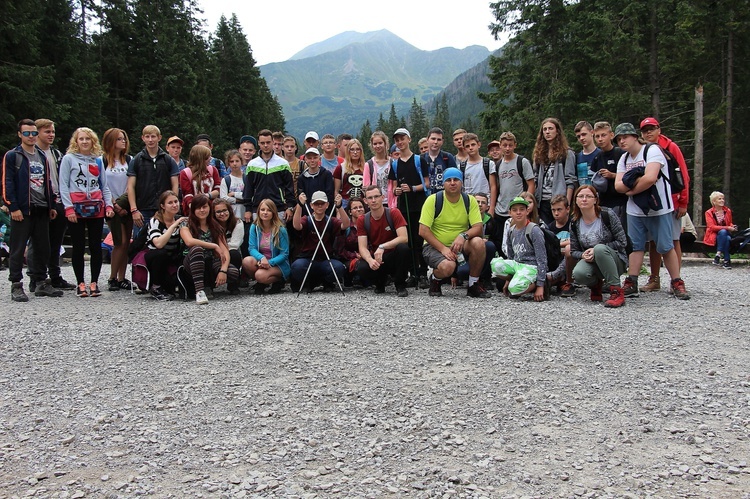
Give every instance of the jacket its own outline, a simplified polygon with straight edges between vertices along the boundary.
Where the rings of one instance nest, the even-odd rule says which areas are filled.
[[[8,207],[11,213],[19,210],[25,215],[30,215],[31,211],[30,201],[31,195],[29,161],[23,153],[20,143],[16,148],[9,151],[3,156],[2,167],[2,195],[3,201]],[[37,149],[45,165],[45,192],[48,208],[52,209],[56,204],[49,173],[49,163],[44,153]],[[16,154],[21,154],[21,161],[18,169],[16,165]]]
[[[158,198],[163,192],[172,188],[172,177],[180,174],[176,163],[167,153],[160,148],[155,158],[151,158],[148,152],[145,148],[135,155],[129,164],[127,177],[136,177],[135,191],[136,195],[136,206],[142,210],[159,210]]]
[[[278,211],[280,212],[292,207],[296,204],[293,189],[293,180],[289,164],[283,159],[274,153],[267,163],[261,156],[253,159],[246,168],[246,180],[243,195],[244,205],[248,211],[254,212],[259,204],[264,199],[270,199],[275,203]]]
[[[285,227],[281,227],[279,234],[279,248],[272,244],[272,257],[269,261],[269,265],[278,267],[281,271],[284,279],[288,280],[291,270],[289,260],[289,240],[288,233]],[[257,224],[252,224],[249,231],[249,255],[259,261],[265,256],[258,251],[260,240],[260,232]]]
[[[99,166],[94,156],[88,156],[76,153],[69,153],[64,156],[60,166],[59,189],[66,216],[75,215],[74,203],[88,199],[103,199],[105,208],[112,208],[111,194],[106,183],[106,174],[104,168]],[[95,218],[104,217],[105,212],[103,208]]]
[[[577,178],[575,153],[569,148],[564,162],[558,160],[552,167],[554,170],[554,177],[552,189],[552,196],[559,194],[566,195],[569,188],[574,190],[576,188]],[[538,172],[536,182],[535,198],[538,204],[541,203],[544,183],[545,171],[545,165],[538,165]]]
[[[705,212],[705,217],[706,227],[703,241],[705,246],[715,246],[718,232],[728,226],[733,225],[732,216],[732,212],[726,205],[724,208],[724,218],[723,225],[719,225],[716,216],[714,207],[712,207]]]

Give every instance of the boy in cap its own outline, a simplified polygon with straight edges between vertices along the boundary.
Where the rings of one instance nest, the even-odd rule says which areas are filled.
[[[325,169],[321,168],[320,159],[320,153],[317,148],[309,147],[303,156],[306,167],[298,178],[296,194],[298,201],[303,193],[306,199],[311,199],[313,194],[317,191],[323,191],[328,199],[334,198],[334,181],[331,172]]]
[[[184,143],[182,139],[177,136],[173,136],[168,139],[166,147],[167,152],[169,155],[175,162],[178,166],[179,171],[182,171],[186,166],[185,162],[180,156],[183,149]]]
[[[242,156],[243,166],[247,166],[253,158],[258,149],[258,144],[256,138],[250,135],[244,135],[240,138],[239,145],[239,150]]]

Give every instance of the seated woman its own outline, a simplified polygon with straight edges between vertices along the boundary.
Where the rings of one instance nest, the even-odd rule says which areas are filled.
[[[213,205],[214,215],[217,221],[223,229],[229,250],[231,264],[238,269],[242,269],[242,257],[240,248],[244,239],[244,223],[236,217],[235,213],[231,208],[229,203],[224,198],[214,200]],[[239,286],[234,284],[227,287],[230,294],[239,294]]]
[[[339,260],[344,264],[345,268],[344,280],[345,286],[349,287],[353,285],[353,278],[357,275],[356,271],[357,265],[360,259],[357,228],[357,222],[360,217],[364,216],[365,212],[365,208],[364,203],[360,197],[350,198],[349,204],[345,211],[349,214],[350,221],[350,225],[343,234],[337,238],[335,248]]]
[[[148,225],[147,250],[144,256],[150,279],[150,293],[158,301],[171,301],[174,297],[173,292],[175,288],[174,273],[181,262],[182,258],[180,235],[180,226],[188,217],[176,217],[180,209],[180,204],[177,194],[169,190],[161,194],[159,201],[159,210],[150,220]]]
[[[180,235],[186,248],[183,265],[192,279],[195,289],[196,303],[201,305],[209,303],[205,288],[205,282],[212,283],[216,287],[226,284],[231,287],[239,282],[239,269],[230,263],[230,257],[223,228],[215,219],[210,201],[206,195],[199,194],[192,198],[189,218],[181,224]]]
[[[244,258],[242,265],[243,269],[251,278],[257,281],[254,289],[256,294],[263,294],[266,287],[270,284],[269,295],[281,292],[290,274],[289,253],[289,239],[287,231],[279,216],[275,203],[269,199],[263,199],[258,206],[256,222],[250,227],[249,236],[249,250],[250,256]]]
[[[717,251],[713,261],[714,266],[721,264],[722,268],[731,269],[730,252],[730,245],[732,234],[738,230],[737,226],[733,224],[732,217],[732,212],[729,208],[725,206],[725,197],[723,193],[716,191],[711,193],[709,198],[712,205],[705,213],[705,217],[706,227],[704,237],[704,245],[709,246],[715,246]]]
[[[602,301],[602,280],[606,284],[610,293],[609,299],[604,303],[605,307],[619,307],[625,305],[625,297],[620,282],[620,276],[628,267],[628,258],[626,250],[627,238],[618,216],[610,209],[599,205],[598,193],[593,185],[581,185],[574,194],[574,204],[570,229],[570,255],[575,260],[579,260],[573,269],[574,282],[591,287],[591,301]]]

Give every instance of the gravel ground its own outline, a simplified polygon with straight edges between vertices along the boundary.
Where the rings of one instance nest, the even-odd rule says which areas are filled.
[[[723,271],[705,264],[685,267],[683,274],[693,300],[680,302],[663,291],[628,300],[626,307],[612,311],[588,300],[588,291],[579,289],[577,297],[536,304],[494,296],[489,300],[471,300],[461,291],[446,290],[443,298],[428,298],[426,290],[413,291],[406,300],[359,291],[337,294],[219,297],[203,308],[191,302],[157,303],[146,296],[105,292],[101,298],[78,299],[71,290],[62,298],[33,298],[24,305],[10,302],[7,271],[0,274],[0,301],[3,312],[0,357],[0,497],[332,497],[750,497],[750,376],[748,283],[750,266]],[[72,268],[65,266],[63,276],[72,281]]]

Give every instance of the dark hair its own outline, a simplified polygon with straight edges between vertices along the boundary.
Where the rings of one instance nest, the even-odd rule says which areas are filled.
[[[359,202],[366,211],[367,207],[367,206],[364,201],[361,197],[353,197],[352,199],[351,197],[347,206],[346,211],[349,216],[351,216],[351,207],[352,203],[357,202]]]
[[[214,213],[213,206],[208,196],[202,194],[198,194],[192,198],[190,208],[188,226],[192,236],[198,238],[200,233],[200,223],[195,213],[199,208],[208,205],[210,210],[206,221],[211,235],[212,242],[218,244],[222,242],[226,243],[226,236],[223,228],[215,218]]]
[[[214,219],[215,217],[215,212],[217,205],[222,204],[226,205],[228,210],[229,216],[226,223],[225,232],[232,232],[236,226],[238,221],[233,209],[226,200],[221,198],[216,198],[218,199],[213,200],[213,205]],[[221,222],[218,223],[221,224]]]
[[[573,196],[574,201],[571,212],[571,217],[573,222],[577,221],[582,217],[582,213],[580,209],[575,201],[578,195],[581,191],[586,189],[591,191],[595,199],[595,203],[594,207],[596,216],[599,217],[601,212],[601,207],[599,203],[599,197],[598,193],[596,189],[593,185],[580,185],[576,190]]]
[[[533,162],[538,165],[542,166],[559,161],[564,161],[569,147],[567,140],[564,134],[563,128],[561,123],[558,119],[550,117],[543,120],[540,126],[533,153]],[[546,123],[551,123],[556,127],[557,134],[551,146],[544,137],[543,128]]]
[[[273,133],[268,129],[263,129],[258,132],[258,137],[263,136],[269,136],[273,137]]]
[[[155,213],[154,218],[155,218],[162,223],[164,223],[163,213],[164,213],[162,206],[171,195],[177,198],[179,203],[179,196],[175,192],[170,190],[165,190],[159,197],[158,202],[159,208],[157,212]],[[143,228],[142,230],[147,230],[147,228]]]
[[[430,129],[429,130],[427,135],[428,137],[433,134],[437,134],[443,136],[444,134],[443,130],[441,128],[437,127],[433,127]]]
[[[23,119],[19,121],[17,127],[17,131],[19,132],[21,131],[23,126],[32,126],[36,127],[36,125],[34,121],[30,119],[26,118],[28,119]]]

